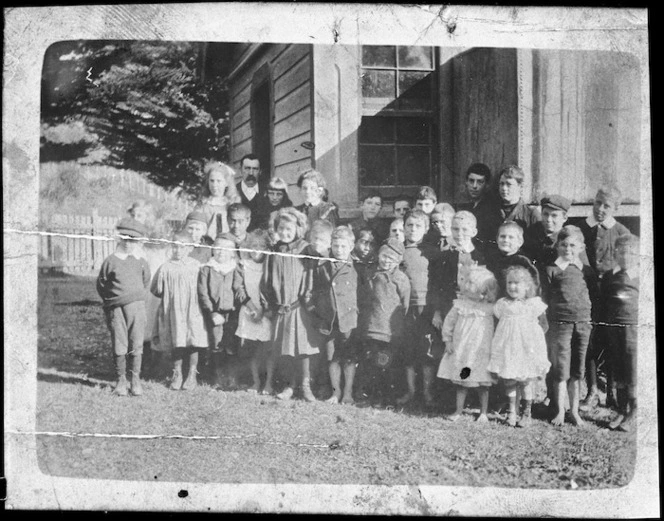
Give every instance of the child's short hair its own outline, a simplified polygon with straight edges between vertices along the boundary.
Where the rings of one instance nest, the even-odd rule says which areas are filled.
[[[288,194],[288,186],[286,182],[280,177],[272,177],[268,183],[267,190],[271,190],[280,191],[283,193],[283,206],[291,206],[292,203]]]
[[[360,203],[364,203],[367,199],[375,198],[379,198],[381,200],[381,204],[382,204],[383,198],[382,194],[376,189],[370,189],[362,194],[360,198]]]
[[[490,168],[486,165],[482,163],[474,163],[469,166],[466,171],[466,178],[468,178],[470,174],[475,174],[484,177],[486,184],[489,184],[491,179],[491,172]]]
[[[322,233],[326,234],[331,235],[335,228],[333,224],[329,221],[325,219],[316,219],[311,225],[308,232],[309,236],[311,236],[315,233]]]
[[[404,225],[410,218],[424,222],[425,228],[428,231],[430,224],[430,220],[429,216],[423,211],[418,209],[414,209],[407,213],[404,218]]]
[[[268,247],[270,241],[268,232],[262,228],[258,228],[248,233],[245,245],[247,249],[266,250]]]
[[[274,230],[276,233],[279,224],[282,220],[296,225],[296,238],[299,239],[305,237],[308,227],[308,221],[306,215],[293,207],[286,207],[278,210],[279,211],[272,212],[269,222],[269,229]]]
[[[297,184],[298,188],[301,188],[304,181],[307,180],[311,180],[315,181],[317,185],[321,188],[326,189],[326,183],[323,175],[319,172],[313,169],[310,169],[301,174],[298,179]]]
[[[573,238],[585,245],[585,240],[582,231],[577,226],[571,225],[565,225],[560,231],[557,238],[556,245],[557,246],[565,240],[569,238]]]
[[[375,233],[373,229],[367,226],[364,226],[359,229],[355,235],[355,240],[359,240],[361,239],[363,235],[371,235],[371,241],[374,242],[376,241],[376,237]]]
[[[613,186],[604,186],[599,188],[595,196],[595,200],[601,196],[603,197],[605,201],[608,201],[613,203],[615,210],[619,207],[622,201],[622,193],[617,187]]]
[[[523,171],[519,166],[515,165],[508,165],[501,170],[498,178],[499,180],[504,177],[507,179],[513,179],[520,185],[522,185],[525,178],[525,175]]]
[[[349,226],[345,225],[341,225],[334,228],[331,236],[332,240],[338,239],[347,240],[351,247],[353,247],[355,240],[355,236],[352,230]]]
[[[437,196],[435,191],[432,187],[428,186],[420,186],[417,192],[416,200],[432,200],[435,204],[438,201]]]
[[[526,292],[526,298],[531,298],[537,296],[537,285],[532,273],[524,266],[518,265],[510,265],[502,271],[503,280],[506,281],[509,274],[513,274],[519,278],[516,280],[525,280],[528,284],[528,288]]]
[[[395,204],[398,202],[403,201],[407,202],[410,207],[414,206],[413,205],[413,199],[411,196],[402,193],[402,194],[397,195],[394,199],[393,204]]]
[[[184,229],[180,229],[173,233],[171,239],[174,242],[193,243],[193,238],[191,234]]]
[[[237,213],[242,215],[251,220],[251,209],[247,206],[241,203],[233,203],[228,206],[227,211],[227,217],[230,217],[232,214]]]
[[[239,197],[235,183],[235,171],[228,164],[217,161],[207,161],[203,167],[203,181],[201,189],[201,198],[211,197],[211,193],[209,189],[209,178],[212,172],[219,171],[223,174],[225,180],[226,186],[224,194],[231,203],[239,201]]]
[[[235,249],[236,243],[236,241],[234,237],[228,232],[226,232],[216,237],[213,243],[215,246],[219,243],[226,242],[233,244],[233,249]]]
[[[500,234],[500,231],[504,229],[512,229],[517,232],[518,235],[523,242],[524,238],[524,231],[522,227],[518,223],[514,221],[506,221],[499,225],[498,230],[498,234]]]
[[[474,283],[477,289],[477,294],[482,296],[484,301],[489,302],[495,302],[496,300],[499,288],[498,283],[493,273],[484,266],[473,265],[471,266],[463,266],[459,267],[459,272],[462,278],[471,283]]]
[[[629,233],[618,237],[615,242],[615,250],[622,249],[628,249],[635,252],[640,252],[640,241],[638,236]]]
[[[456,213],[454,209],[450,203],[442,202],[435,205],[433,212],[432,210],[431,217],[435,214],[445,216],[453,217]]]
[[[453,218],[453,220],[464,221],[470,222],[475,228],[477,225],[477,220],[475,215],[471,211],[461,210],[463,211],[456,212]]]

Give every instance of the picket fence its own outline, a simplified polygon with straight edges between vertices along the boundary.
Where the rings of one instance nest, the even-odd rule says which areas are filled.
[[[41,273],[63,273],[84,276],[96,275],[99,270],[104,259],[116,249],[116,242],[114,238],[117,234],[116,225],[120,217],[100,216],[97,211],[93,210],[90,215],[76,215],[54,214],[46,230],[49,234],[40,236],[39,259],[38,266]],[[174,220],[168,222],[173,229],[179,227],[183,222]]]

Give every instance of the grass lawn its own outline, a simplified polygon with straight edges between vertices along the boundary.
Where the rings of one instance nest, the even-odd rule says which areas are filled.
[[[441,388],[440,411],[371,409],[296,400],[285,402],[240,391],[227,393],[203,384],[192,392],[169,392],[166,380],[147,380],[143,397],[116,397],[110,392],[114,373],[108,333],[92,278],[66,277],[39,279],[39,357],[37,431],[105,436],[38,435],[38,460],[43,473],[72,477],[183,482],[466,485],[483,486],[530,487],[543,489],[620,487],[626,485],[633,475],[636,448],[635,435],[610,431],[605,427],[613,414],[602,407],[586,416],[587,427],[554,427],[540,418],[528,429],[509,428],[496,419],[484,425],[475,424],[472,408],[456,424],[444,420],[441,413],[452,409],[454,397],[449,388]]]

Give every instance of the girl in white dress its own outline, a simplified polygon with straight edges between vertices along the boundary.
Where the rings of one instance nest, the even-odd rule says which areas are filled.
[[[524,266],[514,265],[505,270],[505,281],[507,297],[499,299],[494,308],[494,314],[499,320],[492,343],[489,370],[503,380],[509,402],[509,409],[507,423],[511,426],[527,427],[531,422],[531,411],[534,382],[546,376],[550,367],[544,333],[547,326],[544,313],[547,307],[540,298],[536,296],[537,286],[530,273]],[[517,391],[521,393],[522,415],[517,424]]]
[[[494,330],[493,308],[498,289],[498,284],[493,274],[483,266],[459,266],[458,282],[460,290],[459,298],[455,300],[442,325],[442,339],[446,345],[445,351],[438,370],[437,377],[451,381],[456,387],[456,411],[446,418],[455,422],[462,414],[469,388],[476,388],[479,396],[480,404],[480,414],[476,421],[487,422],[488,397],[489,389],[495,382],[495,378],[487,369],[491,355],[491,343]]]
[[[236,299],[241,305],[236,335],[242,339],[242,348],[250,352],[251,356],[250,366],[254,385],[247,391],[255,393],[260,392],[265,395],[270,395],[273,391],[274,358],[269,356],[273,332],[273,322],[264,312],[260,297],[260,282],[263,275],[264,262],[269,245],[268,231],[257,229],[247,235],[246,248],[253,250],[247,255],[242,255],[234,275],[233,287]],[[265,385],[261,392],[260,369],[265,363],[267,373]]]

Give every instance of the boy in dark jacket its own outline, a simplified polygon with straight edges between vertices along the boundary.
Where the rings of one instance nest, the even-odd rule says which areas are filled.
[[[97,291],[103,301],[103,306],[115,356],[115,364],[118,379],[114,391],[116,395],[124,396],[128,394],[126,374],[126,355],[132,355],[131,375],[131,393],[137,396],[142,394],[140,376],[146,320],[146,312],[145,301],[151,276],[147,261],[143,258],[138,258],[136,254],[141,244],[134,239],[147,236],[147,230],[141,223],[132,218],[123,218],[117,225],[118,233],[124,237],[120,239],[118,249],[103,261],[96,283]]]
[[[362,322],[360,334],[364,342],[364,355],[361,362],[362,380],[360,391],[364,398],[360,405],[365,406],[380,399],[388,384],[392,384],[391,378],[385,379],[393,374],[392,369],[399,364],[394,359],[400,358],[399,347],[405,340],[405,318],[408,311],[411,290],[409,279],[399,268],[404,252],[404,244],[394,239],[389,239],[379,248],[378,263],[367,274],[365,290],[361,292],[358,299],[365,316]]]
[[[414,398],[416,387],[416,371],[421,370],[423,395],[426,406],[433,406],[432,388],[436,371],[442,355],[442,340],[432,325],[433,312],[438,308],[435,298],[438,294],[429,292],[430,282],[435,267],[440,267],[442,253],[436,245],[426,241],[425,236],[429,228],[429,217],[423,210],[414,210],[406,217],[404,225],[405,245],[403,260],[403,268],[410,281],[411,293],[407,323],[409,341],[405,347],[407,393],[397,400],[399,404],[406,404]]]
[[[309,306],[318,330],[323,337],[330,379],[334,393],[326,402],[331,403],[354,403],[352,393],[356,367],[358,360],[354,342],[349,341],[351,334],[357,325],[358,310],[357,301],[357,273],[350,258],[350,254],[354,246],[354,234],[348,226],[338,226],[332,233],[330,251],[335,261],[328,259],[320,259],[314,273],[312,296]],[[342,365],[345,382],[342,393],[341,381]]]

